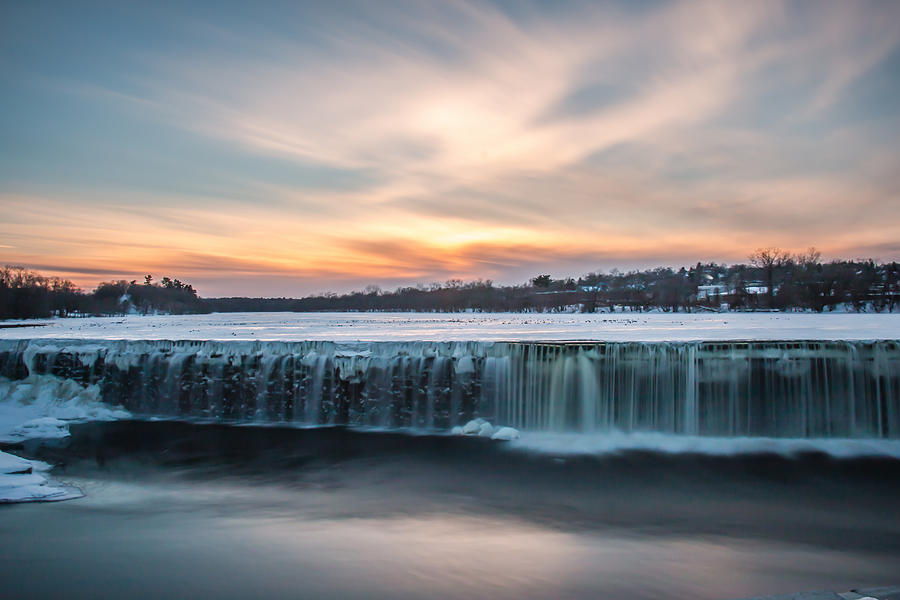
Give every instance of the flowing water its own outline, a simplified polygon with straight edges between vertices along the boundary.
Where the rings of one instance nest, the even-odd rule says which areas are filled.
[[[442,431],[480,416],[491,422],[539,432],[644,431],[705,436],[748,436],[810,438],[900,438],[900,343],[894,341],[704,342],[659,343],[409,342],[334,343],[330,342],[0,341],[0,373],[12,379],[32,373],[54,375],[98,387],[102,401],[122,405],[135,414],[250,422],[283,422],[312,425],[343,425]]]

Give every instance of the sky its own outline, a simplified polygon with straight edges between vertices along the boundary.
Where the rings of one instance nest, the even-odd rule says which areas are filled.
[[[510,0],[494,2],[429,1],[231,2],[0,2],[0,264],[21,265],[92,288],[100,281],[168,275],[192,283],[203,295],[299,296],[313,293],[478,278],[517,284],[543,272],[562,277],[601,270],[688,265],[698,261],[741,262],[757,247],[819,248],[825,258],[900,258],[900,1],[718,2],[673,1],[573,2]]]

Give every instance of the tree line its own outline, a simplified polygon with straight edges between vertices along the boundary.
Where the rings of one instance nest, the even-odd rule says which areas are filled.
[[[456,312],[469,310],[490,312],[563,311],[663,310],[668,311],[735,310],[807,310],[819,312],[837,309],[882,312],[900,310],[900,266],[897,262],[877,263],[871,259],[823,261],[815,247],[796,255],[777,248],[761,248],[751,254],[746,263],[728,265],[711,262],[676,269],[665,267],[644,270],[597,272],[581,276],[556,279],[547,274],[538,275],[525,284],[498,286],[489,280],[465,282],[455,279],[444,282],[385,291],[375,286],[346,294],[325,294],[299,298],[217,298],[206,301],[213,312],[292,311],[419,311]]]
[[[55,277],[47,277],[19,266],[6,266],[0,269],[0,319],[46,318],[53,316],[142,314],[158,313],[177,314],[210,312],[193,287],[178,280],[165,276],[156,284],[151,275],[145,276],[143,282],[119,280],[101,283],[94,291],[85,293],[70,281]]]
[[[328,293],[300,298],[264,298],[254,297],[200,298],[193,286],[165,276],[158,283],[148,274],[142,282],[121,280],[101,283],[92,292],[83,292],[68,280],[44,276],[24,268],[8,266],[0,269],[0,319],[60,316],[166,313],[173,314],[222,312],[409,311],[446,312],[606,311],[803,310],[813,311],[846,310],[884,312],[900,311],[900,265],[896,262],[876,262],[870,259],[822,261],[820,253],[813,248],[796,255],[778,248],[761,248],[751,254],[746,263],[728,265],[711,262],[676,269],[665,267],[643,270],[600,272],[558,279],[543,273],[519,285],[495,285],[491,280],[464,281],[457,279],[428,285],[406,286],[388,292],[376,286],[345,294]]]

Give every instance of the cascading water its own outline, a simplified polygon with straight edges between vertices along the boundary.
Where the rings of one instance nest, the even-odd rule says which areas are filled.
[[[17,380],[31,373],[53,375],[100,387],[103,401],[122,405],[135,414],[250,422],[283,422],[444,430],[477,417],[531,431],[650,431],[708,436],[832,437],[900,438],[900,343],[894,341],[657,343],[389,342],[342,344],[327,342],[227,342],[0,340],[0,375]]]

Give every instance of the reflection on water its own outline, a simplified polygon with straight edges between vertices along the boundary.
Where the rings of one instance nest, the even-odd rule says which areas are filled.
[[[308,431],[215,427],[168,423],[119,423],[76,427],[69,448],[35,450],[44,457],[67,462],[57,476],[83,486],[88,497],[69,503],[4,507],[0,512],[0,578],[9,597],[282,597],[411,598],[415,597],[570,598],[724,598],[822,588],[838,589],[891,583],[900,564],[900,520],[894,507],[900,486],[900,460],[835,461],[818,455],[790,461],[781,457],[713,458],[635,453],[598,459],[565,459],[517,454],[481,440],[356,433],[337,429]]]

